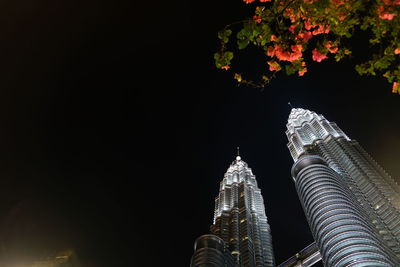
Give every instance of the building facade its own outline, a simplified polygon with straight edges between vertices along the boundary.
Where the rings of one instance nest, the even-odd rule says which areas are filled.
[[[400,187],[372,158],[356,141],[351,139],[334,123],[330,122],[321,115],[311,111],[299,108],[293,108],[288,119],[286,135],[289,141],[288,147],[292,157],[295,162],[292,169],[292,176],[297,187],[298,194],[323,261],[325,266],[400,266]]]
[[[214,219],[211,228],[211,234],[202,236],[197,239],[195,243],[195,251],[192,257],[191,263],[191,267],[219,266],[234,267],[260,267],[275,266],[272,244],[271,232],[265,212],[263,198],[254,175],[248,166],[238,155],[228,169],[220,185],[219,193],[215,200]]]

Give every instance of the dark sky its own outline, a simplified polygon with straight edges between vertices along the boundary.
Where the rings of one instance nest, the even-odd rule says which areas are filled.
[[[214,68],[213,55],[217,48],[216,32],[226,24],[247,17],[250,8],[238,0],[168,2],[164,1],[14,1],[0,3],[0,259],[3,265],[44,256],[66,248],[74,248],[85,266],[189,266],[194,240],[200,235],[208,233],[213,214],[214,200],[224,173],[236,154],[236,147],[240,146],[242,157],[253,170],[263,194],[267,213],[272,230],[276,261],[280,263],[310,243],[312,239],[290,175],[292,160],[286,146],[285,126],[289,112],[288,100],[295,106],[313,110],[338,123],[350,138],[357,139],[389,173],[398,178],[400,173],[398,162],[400,152],[398,108],[400,97],[391,93],[390,85],[380,78],[358,76],[352,65],[368,52],[368,46],[358,46],[354,58],[337,65],[332,60],[310,65],[309,72],[302,78],[281,76],[264,90],[236,86],[229,75]],[[254,51],[243,57],[245,70],[255,73],[258,65],[249,59]]]

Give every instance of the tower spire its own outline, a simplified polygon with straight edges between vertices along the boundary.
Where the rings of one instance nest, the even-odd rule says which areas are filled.
[[[236,160],[239,160],[237,161],[241,160],[240,153],[240,148],[238,145],[237,150],[237,155]]]

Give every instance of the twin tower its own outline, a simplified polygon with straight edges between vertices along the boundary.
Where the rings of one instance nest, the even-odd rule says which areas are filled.
[[[355,140],[351,140],[336,124],[311,111],[299,108],[293,108],[288,119],[286,135],[289,141],[288,147],[294,162],[291,173],[315,242],[278,266],[310,266],[322,259],[324,266],[400,266],[400,187],[373,159]],[[191,260],[191,267],[260,267],[275,266],[270,227],[266,217],[263,198],[254,175],[248,165],[237,156],[228,169],[220,185],[220,191],[215,200],[214,219],[210,234],[200,236],[195,242],[195,250]]]

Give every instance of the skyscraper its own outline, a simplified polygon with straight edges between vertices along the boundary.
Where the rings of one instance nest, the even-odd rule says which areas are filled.
[[[220,190],[218,195],[215,200],[214,219],[211,229],[212,234],[200,236],[195,243],[195,251],[192,257],[191,263],[191,267],[215,266],[266,267],[275,265],[270,228],[266,217],[263,199],[260,189],[258,188],[256,179],[248,165],[238,155],[228,169],[220,185]]]
[[[400,266],[400,187],[372,158],[356,141],[351,139],[334,123],[311,111],[299,108],[293,108],[289,117],[286,134],[289,140],[288,147],[295,162],[292,169],[292,175],[295,182],[299,197],[323,260],[325,266]]]

